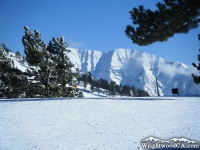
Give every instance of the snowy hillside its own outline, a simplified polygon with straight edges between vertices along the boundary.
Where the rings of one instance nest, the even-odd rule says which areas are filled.
[[[193,81],[191,77],[191,73],[199,74],[194,67],[190,67],[180,62],[171,62],[164,59],[160,57],[141,51],[126,49],[117,49],[112,51],[106,52],[69,48],[72,52],[67,54],[70,60],[74,63],[76,68],[79,68],[81,72],[85,72],[92,71],[92,76],[97,79],[101,78],[114,81],[118,84],[134,86],[137,88],[141,88],[147,91],[151,96],[157,96],[156,81],[156,76],[158,80],[159,89],[159,93],[161,96],[166,95],[172,95],[171,90],[173,88],[178,88],[181,96],[188,96],[200,95],[200,85],[196,85]],[[23,71],[28,67],[26,63],[25,65],[21,60],[17,60],[14,56],[14,53],[12,58],[14,60],[15,66]]]
[[[106,52],[95,51],[89,50],[82,50],[78,49],[70,48],[71,52],[68,55],[70,59],[75,65],[75,67],[79,68],[82,72],[86,72],[91,71],[93,76],[97,79],[101,78],[114,81],[118,84],[134,85],[135,87],[145,89],[149,94],[153,96],[157,95],[156,86],[156,78],[157,76],[159,87],[159,91],[160,95],[171,95],[171,88],[179,88],[180,95],[200,95],[200,86],[193,83],[193,81],[191,77],[191,73],[194,72],[199,73],[192,67],[187,66],[180,62],[171,62],[164,59],[160,57],[140,51],[127,49],[117,49],[112,51]]]
[[[120,98],[78,99],[24,99],[0,100],[0,122],[0,149],[3,150],[142,150],[140,141],[151,136],[165,140],[168,140],[172,138],[188,138],[188,139],[200,142],[200,111],[199,107],[200,103],[199,98],[195,97],[190,98],[176,97],[151,97],[147,98]]]

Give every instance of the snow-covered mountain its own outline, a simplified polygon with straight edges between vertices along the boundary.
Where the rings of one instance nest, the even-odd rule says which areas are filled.
[[[145,89],[150,95],[154,96],[157,95],[156,84],[156,76],[158,80],[159,92],[160,95],[172,95],[171,90],[173,88],[179,88],[179,94],[184,96],[189,95],[200,95],[200,85],[196,85],[193,81],[191,77],[191,73],[195,72],[197,74],[199,73],[192,67],[184,64],[180,62],[171,62],[160,57],[141,51],[126,49],[118,49],[107,52],[102,52],[98,51],[69,48],[72,52],[67,54],[70,59],[75,65],[75,67],[79,68],[82,72],[86,72],[91,71],[93,76],[97,79],[101,78],[114,81],[118,84],[134,85],[135,87]]]
[[[173,88],[178,88],[180,96],[185,96],[200,95],[200,85],[196,85],[193,81],[191,75],[192,73],[199,74],[195,68],[191,66],[187,66],[180,62],[171,62],[160,57],[141,51],[126,49],[118,49],[107,52],[104,52],[92,50],[69,48],[71,52],[67,54],[71,62],[74,62],[75,68],[79,68],[81,72],[85,72],[92,71],[92,76],[97,79],[101,78],[114,81],[118,84],[127,85],[133,85],[137,88],[141,88],[147,91],[152,96],[157,96],[156,77],[158,82],[159,92],[160,96],[167,95],[172,95],[171,90]],[[14,58],[15,54],[12,53],[8,55],[13,59],[15,65],[19,70],[25,71],[28,65],[21,60]]]

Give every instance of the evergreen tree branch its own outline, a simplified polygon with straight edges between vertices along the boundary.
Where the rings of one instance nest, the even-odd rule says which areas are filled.
[[[139,8],[134,8],[129,12],[134,26],[128,24],[125,30],[125,34],[132,40],[132,42],[142,46],[143,45],[148,45],[158,41],[162,42],[175,35],[175,34],[182,33],[188,33],[189,31],[198,27],[200,20],[200,1],[182,0],[164,0],[165,4],[159,3],[156,4],[156,5],[158,9],[154,11],[153,11],[149,9],[144,9],[143,5],[138,7]]]

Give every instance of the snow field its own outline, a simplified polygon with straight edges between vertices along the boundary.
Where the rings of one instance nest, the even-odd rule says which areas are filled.
[[[0,149],[3,150],[65,150],[121,150],[134,150],[141,149],[140,142],[143,139],[152,136],[162,139],[168,139],[174,137],[184,137],[189,139],[198,141],[200,138],[200,108],[199,110],[200,101],[199,97],[151,97],[147,98],[104,98],[94,99],[90,98],[86,99],[52,99],[46,100],[34,99],[27,101],[14,100],[6,101],[0,101]]]

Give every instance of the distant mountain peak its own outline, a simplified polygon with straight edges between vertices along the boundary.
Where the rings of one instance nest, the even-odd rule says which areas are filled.
[[[193,83],[191,76],[191,68],[183,63],[177,61],[175,62],[171,62],[155,55],[143,51],[120,48],[110,51],[106,52],[87,50],[73,49],[72,47],[72,51],[69,55],[70,60],[83,72],[91,71],[93,76],[97,79],[102,78],[115,81],[118,84],[124,84],[133,85],[137,87],[137,88],[141,88],[149,92],[150,95],[155,96],[157,95],[156,84],[156,77],[158,78],[159,90],[160,95],[171,95],[171,89],[175,87],[179,88],[180,95],[198,95],[200,92],[200,87]]]
[[[175,62],[171,62],[155,55],[146,53],[147,52],[141,51],[121,48],[106,52],[103,52],[95,50],[84,49],[68,48],[72,51],[67,54],[70,60],[74,65],[75,68],[79,68],[81,72],[86,72],[90,71],[93,77],[97,79],[101,78],[114,81],[118,84],[134,86],[137,88],[141,88],[145,90],[152,96],[157,96],[156,79],[157,77],[158,81],[158,87],[160,95],[172,95],[171,90],[173,88],[179,88],[179,95],[200,95],[200,86],[195,84],[191,76],[191,73],[199,73],[189,66],[177,61]],[[13,54],[12,58],[16,67],[23,71],[29,66],[21,61],[16,59]]]

